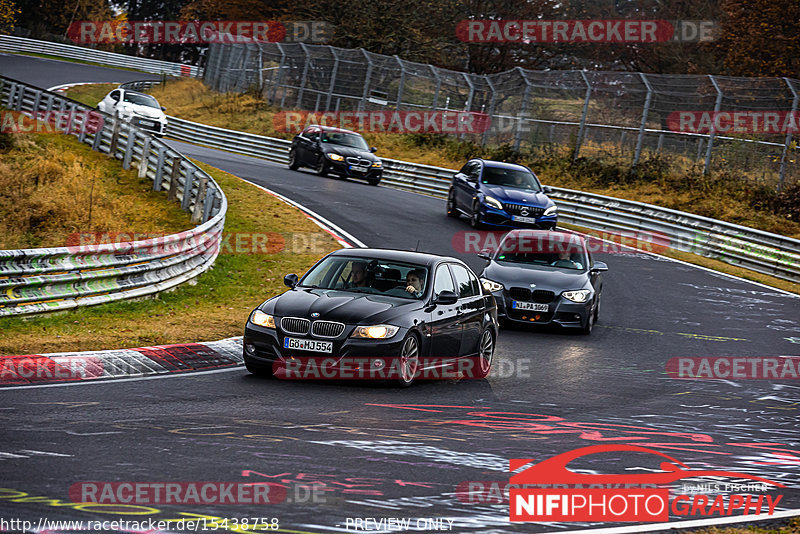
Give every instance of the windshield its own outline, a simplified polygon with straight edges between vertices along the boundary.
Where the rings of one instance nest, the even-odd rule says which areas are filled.
[[[569,234],[551,233],[553,234],[509,234],[501,244],[494,261],[512,263],[551,266],[559,269],[576,270],[585,270],[588,264],[588,258],[583,242],[579,237]]]
[[[361,135],[353,133],[333,132],[321,132],[321,142],[326,143],[356,148],[360,150],[369,151],[369,147]]]
[[[310,270],[303,278],[297,286],[324,289],[333,289],[356,293],[375,294],[411,299],[421,298],[427,289],[428,271],[427,266],[365,257],[330,256]]]
[[[526,170],[486,167],[483,172],[482,183],[492,185],[497,185],[507,187],[511,187],[529,190],[538,192],[542,189],[534,175]]]
[[[142,105],[148,107],[160,109],[160,107],[157,101],[154,97],[148,95],[137,93],[125,92],[123,101],[137,105]]]

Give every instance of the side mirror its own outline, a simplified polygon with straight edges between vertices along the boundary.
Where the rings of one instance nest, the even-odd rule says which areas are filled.
[[[458,301],[458,296],[454,291],[444,290],[437,295],[434,300],[435,304],[445,305],[449,305],[454,304]]]
[[[492,250],[490,249],[482,249],[477,255],[479,256],[477,257],[487,260],[491,260],[492,254]]]
[[[371,147],[370,147],[369,151],[370,153],[374,153],[377,152],[377,148],[373,146]]]
[[[292,289],[296,287],[298,283],[299,277],[295,274],[287,274],[284,278],[284,284]]]
[[[161,105],[161,110],[165,112],[166,111],[166,107],[162,106]]]
[[[608,267],[606,263],[598,261],[595,261],[592,266],[590,270],[592,272],[603,272],[608,271]]]
[[[546,194],[548,195],[553,193],[553,191],[551,187],[547,186],[543,186],[542,190],[544,194]]]

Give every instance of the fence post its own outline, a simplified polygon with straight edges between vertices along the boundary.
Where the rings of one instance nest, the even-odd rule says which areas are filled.
[[[155,170],[155,174],[153,188],[154,191],[160,191],[162,183],[164,170],[164,166],[166,155],[166,148],[162,143],[158,148],[157,160]]]
[[[7,103],[6,107],[9,109],[14,109],[13,103],[17,85],[16,83],[12,82],[10,85],[9,93],[8,94]]]
[[[361,51],[367,61],[367,70],[364,83],[364,88],[361,101],[359,105],[358,111],[363,112],[365,109],[367,99],[369,92],[369,88],[373,67],[373,63],[367,52],[361,47]]]
[[[465,80],[469,87],[469,91],[467,100],[464,111],[471,111],[472,102],[474,95],[475,88],[473,83],[469,77],[468,73],[462,73]],[[462,132],[459,137],[459,138],[463,140],[465,136],[465,132]]]
[[[438,69],[432,65],[428,65],[433,74],[436,80],[436,84],[434,94],[432,106],[432,110],[436,111],[438,104],[439,95],[441,84],[441,78],[438,73]]]
[[[130,167],[132,156],[136,141],[137,132],[134,128],[128,127],[127,132],[127,138],[125,151],[122,164],[124,169],[128,170]]]
[[[526,76],[524,70],[520,67],[516,67],[519,73],[526,85],[523,95],[518,118],[514,139],[514,150],[519,151],[522,133],[527,110],[528,101],[530,97],[531,85]]]
[[[399,85],[398,90],[396,104],[396,109],[399,110],[401,105],[404,88],[405,81],[406,77],[406,71],[403,63],[399,56],[395,55],[393,56],[399,65],[401,69],[401,76]]]
[[[204,203],[202,219],[202,223],[207,222],[211,215],[211,211],[216,201],[216,190],[212,187],[207,188]]]
[[[300,84],[298,91],[298,96],[296,105],[297,109],[302,109],[302,99],[307,79],[308,69],[311,61],[311,57],[307,50],[307,46],[303,42],[299,42],[300,45],[305,55],[304,67]]]
[[[712,123],[712,127],[708,137],[708,145],[706,151],[705,161],[703,171],[703,175],[707,174],[710,168],[713,145],[715,134],[716,133]],[[714,116],[715,119],[721,108],[723,94],[716,80],[713,75],[708,75],[717,93],[713,118]]]
[[[782,190],[784,185],[788,154],[792,139],[792,130],[788,129],[785,139],[784,146],[782,152],[781,162],[779,174],[778,193]],[[792,111],[791,112],[796,122],[799,118],[797,116],[798,108],[798,104],[800,100],[800,96],[795,88],[794,88],[790,79],[784,77],[783,78],[793,95]]]
[[[184,210],[188,210],[191,200],[191,194],[194,184],[194,170],[190,168],[187,168],[184,182],[182,199],[181,204],[181,208]],[[179,180],[180,174],[180,166],[177,174]],[[200,200],[198,197],[198,201]]]
[[[278,74],[275,80],[272,90],[271,104],[274,106],[276,101],[277,95],[277,91],[282,82],[284,77],[285,63],[286,55],[281,44],[279,43],[275,43],[281,55],[281,57],[278,69]]]
[[[636,167],[640,158],[643,142],[644,134],[653,92],[650,84],[645,74],[643,73],[639,73],[642,80],[647,90],[647,92],[638,135],[634,158],[633,165],[634,169]]]
[[[496,92],[495,87],[488,74],[485,79],[491,91],[491,96],[488,114],[490,118],[490,126],[493,118],[496,100]],[[490,128],[486,128],[483,133],[481,145],[485,148],[488,140],[489,133],[491,126]]]
[[[581,69],[580,73],[586,85],[586,92],[577,136],[573,158],[573,162],[577,161],[583,140],[588,110],[592,87],[590,82],[585,72]]]
[[[335,88],[335,84],[338,71],[339,63],[339,58],[334,47],[328,46],[329,49],[334,58],[334,65],[332,70],[325,109],[324,111],[330,111],[331,107],[331,102],[333,93]]]

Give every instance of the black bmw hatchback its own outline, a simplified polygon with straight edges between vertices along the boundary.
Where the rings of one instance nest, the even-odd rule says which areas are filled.
[[[377,249],[342,249],[325,256],[301,278],[291,274],[284,278],[290,290],[263,303],[252,312],[245,326],[243,356],[248,371],[255,374],[271,374],[285,378],[393,380],[406,387],[416,379],[483,378],[489,373],[498,332],[496,303],[491,294],[484,291],[476,275],[459,259],[422,253]]]
[[[382,161],[374,155],[376,147],[369,147],[363,137],[356,132],[337,128],[315,125],[310,125],[293,139],[289,154],[289,169],[296,170],[300,167],[309,167],[322,176],[334,174],[342,178],[350,177],[364,179],[371,185],[378,185],[382,177],[383,167]]]

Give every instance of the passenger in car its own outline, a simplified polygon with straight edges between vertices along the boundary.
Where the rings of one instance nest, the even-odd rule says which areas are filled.
[[[423,282],[425,275],[423,271],[419,269],[415,269],[408,272],[406,276],[406,282],[407,284],[406,291],[417,297],[421,297],[423,293]]]

